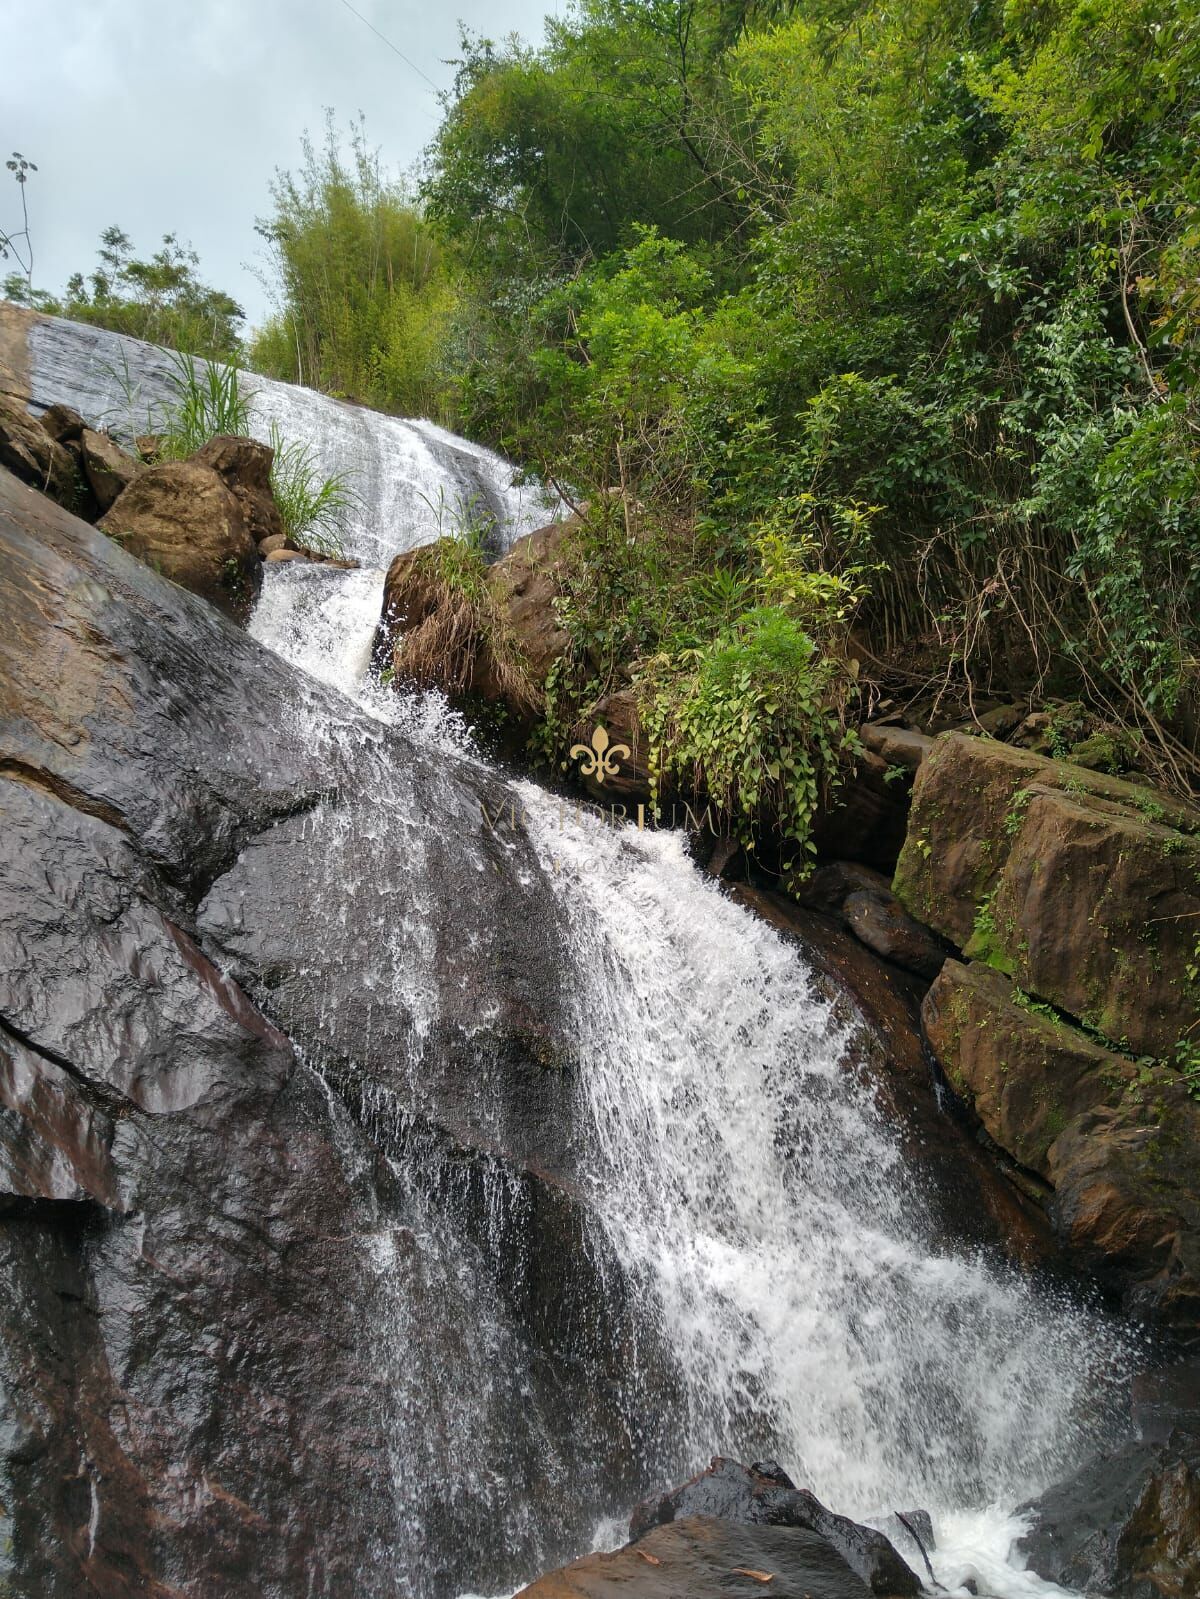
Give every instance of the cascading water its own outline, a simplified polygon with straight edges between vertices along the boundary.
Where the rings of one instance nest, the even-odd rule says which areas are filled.
[[[515,1218],[533,1204],[516,1163],[450,1159],[419,1115],[447,991],[438,948],[455,903],[412,886],[438,880],[438,853],[454,850],[461,893],[485,892],[492,866],[475,818],[445,812],[399,761],[391,727],[447,763],[480,763],[461,724],[436,698],[396,696],[368,676],[386,558],[442,531],[439,507],[483,502],[508,540],[544,519],[544,505],[496,458],[425,424],[400,422],[257,379],[259,419],[310,445],[326,470],[353,471],[366,513],[348,541],[361,571],[292,565],[268,570],[250,631],[323,688],[310,694],[311,741],[328,762],[331,785],[358,783],[372,798],[352,818],[324,806],[277,829],[313,870],[275,893],[281,955],[298,962],[299,982],[268,995],[276,1020],[320,1054],[343,1050],[344,1079],[357,1082],[356,1116],[374,1132],[389,1191],[377,1233],[363,1241],[379,1291],[369,1307],[384,1387],[378,1423],[393,1441],[396,1543],[377,1552],[422,1599],[453,1593],[474,1537],[508,1551],[476,1567],[481,1583],[562,1554],[554,1538],[567,1504],[600,1515],[627,1507],[620,1484],[609,1493],[580,1416],[608,1407],[624,1429],[629,1483],[665,1488],[720,1450],[746,1460],[770,1453],[835,1509],[868,1519],[922,1506],[935,1516],[937,1578],[951,1590],[1017,1597],[1058,1591],[1006,1563],[1014,1507],[1084,1455],[1105,1434],[1106,1397],[1130,1361],[1124,1335],[1067,1296],[939,1242],[922,1188],[850,1047],[855,1026],[816,991],[799,953],[693,869],[676,834],[615,830],[523,783],[516,791],[529,867],[551,884],[567,935],[561,985],[575,1047],[576,1189],[587,1211],[594,1296],[611,1287],[627,1308],[619,1387],[598,1398],[587,1359],[549,1371],[511,1310],[538,1262],[508,1260]],[[67,400],[96,422],[128,396],[113,372],[129,371],[145,397],[162,378],[161,353],[97,332],[92,350],[67,349],[90,332],[47,321],[32,340],[34,398]],[[235,951],[240,918],[275,837],[225,878],[207,921]],[[507,1141],[484,1074],[460,1111],[485,1151]],[[320,962],[326,944],[361,981],[352,1015],[333,1016]],[[373,842],[402,834],[409,868],[392,882],[376,870]],[[395,1059],[394,1080],[358,1069],[372,1054]],[[366,932],[351,933],[345,913],[352,898],[367,905]],[[426,1548],[458,1541],[457,1560],[438,1560]],[[509,948],[495,959],[514,981]],[[520,904],[494,908],[520,923]]]
[[[649,1417],[639,1447],[662,1485],[693,1472],[715,1451],[746,1459],[775,1456],[836,1509],[882,1525],[889,1508],[929,1507],[937,1528],[936,1575],[951,1591],[1030,1597],[1059,1591],[1005,1562],[1019,1529],[1011,1508],[1055,1479],[1105,1436],[1107,1394],[1128,1358],[1119,1336],[1092,1312],[989,1261],[948,1254],[935,1241],[918,1179],[876,1105],[869,1081],[849,1063],[852,1030],[815,991],[797,953],[695,871],[677,834],[617,830],[526,783],[519,788],[522,823],[568,915],[580,1092],[592,1145],[585,1163],[590,1207],[641,1308],[648,1361],[670,1360],[669,1417]],[[396,697],[364,675],[379,593],[366,574],[328,574],[329,593],[314,612],[291,571],[269,576],[251,630],[308,672],[342,688],[370,715],[400,724],[450,753],[470,753],[462,725],[436,697]],[[515,1525],[529,1512],[517,1493],[500,1510]]]
[[[510,540],[551,520],[557,502],[536,485],[515,484],[512,466],[490,451],[453,435],[432,422],[392,417],[247,372],[240,385],[251,401],[251,427],[256,437],[268,442],[273,423],[286,443],[303,442],[321,475],[343,474],[355,495],[345,538],[350,553],[366,567],[379,567],[400,551],[461,528],[464,522],[491,523]],[[125,439],[158,431],[164,413],[176,399],[177,356],[124,335],[56,318],[36,321],[28,335],[30,403],[39,411],[56,402],[73,406],[92,424]]]

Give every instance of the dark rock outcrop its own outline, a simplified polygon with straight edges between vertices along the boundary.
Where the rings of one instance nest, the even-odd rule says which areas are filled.
[[[750,1525],[801,1528],[817,1534],[835,1551],[872,1594],[901,1597],[918,1594],[920,1585],[915,1575],[882,1534],[830,1511],[809,1491],[797,1489],[773,1462],[769,1475],[722,1457],[714,1457],[709,1468],[670,1492],[645,1500],[633,1511],[629,1535],[636,1544],[651,1528],[689,1517],[714,1517]]]
[[[1119,1453],[1091,1463],[1074,1476],[1021,1509],[1035,1518],[1033,1527],[1017,1546],[1034,1573],[1065,1588],[1113,1599],[1190,1599],[1200,1591],[1200,1440],[1179,1433],[1163,1444],[1131,1444]]]
[[[481,809],[504,794],[373,724],[368,736],[346,736],[351,707],[307,683],[208,607],[5,473],[0,476],[0,799],[7,847],[0,862],[0,1492],[5,1513],[0,1584],[17,1596],[222,1594],[222,1599],[290,1599],[300,1591],[392,1596],[419,1584],[452,1592],[481,1577],[500,1588],[543,1551],[538,1528],[505,1526],[495,1514],[493,1482],[472,1479],[449,1451],[469,1435],[471,1458],[503,1463],[562,1549],[585,1534],[578,1484],[589,1471],[627,1504],[634,1494],[632,1406],[621,1354],[629,1334],[618,1271],[592,1233],[569,1179],[573,1147],[554,974],[555,911],[532,859],[496,850],[486,869],[523,881],[519,934],[489,930],[455,880],[437,883],[444,943],[420,957],[430,1009],[406,1015],[384,955],[369,975],[358,958],[430,883],[490,847]],[[317,943],[277,918],[317,882],[331,898]],[[408,784],[412,832],[381,822],[379,785],[390,772]],[[415,1518],[424,1530],[418,1573],[385,1558]],[[444,1389],[447,1360],[463,1371],[490,1366],[487,1387]],[[355,855],[386,896],[339,872]],[[523,989],[513,972],[541,948],[540,967]],[[413,851],[445,825],[441,859]],[[321,854],[339,835],[349,843],[321,875]],[[589,1402],[563,1409],[565,1373]],[[463,1072],[486,1078],[487,1095],[463,1093]],[[205,924],[228,936],[235,972]],[[292,1019],[305,1038],[302,1058],[285,1030]],[[343,1002],[351,1021],[325,1025]]]
[[[986,966],[949,961],[925,999],[922,1016],[926,1036],[950,1082],[1003,1150],[1049,1185],[1048,1205],[1064,1248],[1125,1296],[1132,1309],[1154,1312],[1191,1337],[1200,1307],[1200,1110],[1175,1070],[1107,1051],[1046,1008],[1032,1008],[1006,976]]]

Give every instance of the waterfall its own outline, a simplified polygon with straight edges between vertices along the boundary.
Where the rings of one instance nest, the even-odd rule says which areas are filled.
[[[460,529],[465,521],[486,520],[497,526],[499,546],[553,519],[558,501],[537,485],[516,483],[510,462],[427,421],[396,418],[256,374],[242,373],[241,389],[251,397],[251,431],[266,442],[274,423],[283,441],[304,443],[321,475],[343,474],[355,496],[345,538],[347,553],[367,566],[384,566],[396,553]],[[169,352],[123,335],[58,318],[42,318],[33,324],[28,335],[29,384],[31,407],[40,412],[56,401],[73,407],[94,427],[103,427],[125,441],[154,432],[175,395],[176,360]]]
[[[1132,1359],[1121,1333],[1070,1295],[987,1259],[949,1253],[937,1240],[920,1181],[854,1058],[855,1023],[818,991],[798,952],[694,869],[678,834],[616,829],[527,783],[518,787],[520,818],[571,927],[569,978],[581,1117],[590,1135],[584,1175],[592,1216],[625,1277],[642,1326],[627,1382],[642,1428],[633,1445],[661,1487],[697,1471],[715,1451],[745,1460],[773,1456],[837,1510],[883,1526],[889,1509],[929,1508],[938,1533],[935,1573],[949,1591],[1028,1599],[1061,1591],[1007,1564],[1015,1504],[1048,1485],[1106,1438],[1111,1396]],[[251,630],[298,665],[344,691],[368,716],[395,724],[450,758],[478,760],[462,723],[437,696],[395,696],[364,675],[379,586],[367,573],[323,575],[321,592],[289,571],[270,573]],[[531,1505],[510,1479],[491,1503],[516,1540],[530,1546]],[[502,1316],[481,1316],[497,1354],[491,1369],[509,1373],[514,1351],[503,1352]],[[619,1519],[597,1527],[601,1543],[623,1541]],[[458,1394],[460,1439],[471,1436]]]
[[[235,962],[243,909],[268,881],[280,964],[297,975],[258,998],[323,1071],[323,1053],[343,1067],[331,1104],[352,1085],[355,1114],[378,1148],[379,1227],[362,1241],[376,1295],[362,1310],[380,1374],[378,1424],[392,1441],[396,1535],[377,1560],[423,1599],[454,1593],[476,1539],[502,1552],[477,1567],[477,1582],[492,1587],[557,1555],[567,1506],[599,1521],[629,1508],[626,1487],[591,1448],[590,1417],[603,1410],[623,1433],[629,1483],[667,1488],[721,1450],[746,1461],[771,1454],[836,1510],[880,1522],[891,1510],[929,1509],[939,1536],[934,1569],[946,1589],[1020,1599],[1059,1591],[1006,1564],[1015,1508],[1104,1439],[1111,1395],[1133,1360],[1127,1335],[1070,1294],[979,1256],[953,1252],[938,1235],[921,1179],[859,1061],[853,1010],[821,993],[798,950],[696,872],[678,835],[613,828],[525,783],[507,792],[521,812],[511,843],[480,840],[478,822],[434,791],[438,763],[484,768],[464,725],[437,696],[397,696],[370,679],[369,656],[388,559],[439,533],[471,504],[486,506],[506,542],[547,518],[546,500],[497,457],[426,423],[391,418],[253,377],[255,426],[308,444],[324,469],[352,475],[362,509],[348,541],[360,571],[294,564],[268,568],[250,632],[311,680],[304,740],[328,767],[331,785],[369,796],[351,815],[330,803],[279,823],[222,878],[200,922]],[[457,1161],[421,1116],[447,989],[438,942],[460,917],[478,961],[510,984],[546,955],[517,896],[535,874],[549,885],[562,928],[577,1150],[562,1202],[582,1208],[593,1294],[621,1298],[621,1380],[600,1394],[588,1353],[533,1382],[548,1353],[533,1348],[511,1305],[538,1261],[510,1261],[514,1228],[533,1203],[518,1160]],[[32,401],[71,403],[92,422],[139,430],[167,394],[167,357],[135,341],[47,318],[30,335]],[[460,1110],[479,1150],[502,1146],[501,1109],[485,1074]],[[383,833],[404,838],[405,872],[381,877],[373,845]],[[360,981],[351,1012],[335,1016],[329,961]],[[501,903],[489,849],[512,849],[517,865]],[[466,992],[458,1032],[488,1025],[487,1005]],[[279,840],[294,852],[277,882],[269,858]],[[584,1331],[595,1307],[567,1307]],[[621,1541],[611,1520],[596,1535]]]

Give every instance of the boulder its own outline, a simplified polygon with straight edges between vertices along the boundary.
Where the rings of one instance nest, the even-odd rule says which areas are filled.
[[[630,1538],[635,1542],[655,1527],[690,1517],[709,1517],[760,1526],[800,1528],[816,1533],[831,1546],[871,1593],[899,1598],[918,1595],[920,1583],[883,1534],[831,1512],[807,1490],[798,1490],[773,1461],[766,1472],[717,1456],[704,1471],[668,1493],[645,1500],[634,1509],[630,1524]]]
[[[80,440],[86,424],[79,412],[68,406],[61,404],[53,404],[43,412],[38,419],[41,425],[51,438],[61,443]]]
[[[864,887],[847,895],[842,905],[842,914],[849,928],[859,940],[882,957],[920,975],[931,979],[937,975],[949,952],[947,947],[936,935],[909,916],[898,900],[890,891]]]
[[[985,739],[953,733],[940,737],[917,774],[907,837],[894,879],[895,891],[910,913],[964,951],[1010,974],[1020,987],[1133,1053],[1170,1058],[1180,1041],[1195,1036],[1200,1007],[1200,983],[1190,976],[1200,919],[1200,810],[1144,787]]]
[[[55,439],[27,412],[19,401],[0,394],[0,464],[21,480],[69,510],[80,508],[85,498],[85,489],[75,461],[65,445]]]
[[[1152,1315],[1173,1328],[1182,1342],[1195,1346],[1200,1328],[1200,1107],[1188,1097],[1184,1084],[1168,1072],[1139,1071],[1139,1080],[1118,1103],[1099,1107],[1072,1120],[1049,1150],[1048,1162],[1055,1195],[1052,1210],[1057,1232],[1075,1258],[1124,1295],[1127,1307],[1138,1315]]]
[[[571,640],[559,623],[554,605],[560,594],[564,550],[581,525],[576,518],[553,523],[515,541],[507,553],[489,569],[488,584],[522,651],[533,682],[541,688],[554,662],[565,652]]]
[[[429,569],[422,549],[403,552],[393,560],[386,575],[380,624],[373,657],[378,668],[397,667],[402,678],[409,675],[399,643],[422,630],[422,638],[411,647],[423,660],[416,680],[438,684],[452,697],[502,705],[515,726],[529,725],[550,668],[569,645],[569,637],[559,625],[555,611],[563,546],[577,522],[557,522],[517,540],[508,552],[488,569],[487,582],[497,624],[504,629],[523,668],[515,673],[497,656],[488,637],[477,635],[465,611]]]
[[[1176,1071],[1108,1051],[1045,1007],[1033,1008],[1007,977],[984,964],[947,961],[922,1004],[923,1032],[947,1078],[1000,1147],[1054,1190],[1050,1210],[1058,1236],[1075,1257],[1123,1293],[1132,1308],[1154,1313],[1184,1330],[1193,1325],[1200,1305],[1200,1111]]]
[[[589,1554],[521,1589],[517,1599],[728,1599],[732,1596],[764,1594],[776,1599],[869,1599],[871,1591],[825,1538],[805,1528],[747,1525],[706,1516],[689,1516],[652,1530],[646,1536],[614,1552]]]
[[[865,724],[859,731],[859,737],[864,747],[881,757],[889,767],[903,767],[906,771],[915,772],[932,749],[933,739],[928,735],[896,724]]]
[[[1023,1166],[1049,1181],[1051,1147],[1073,1117],[1118,1098],[1135,1083],[1139,1072],[1133,1061],[1106,1050],[1046,1009],[1038,1012],[1019,1002],[1020,992],[1009,978],[982,963],[963,964],[948,960],[922,1004],[923,1031],[950,1084],[977,1114],[992,1137]]]
[[[890,895],[890,879],[878,870],[857,861],[833,860],[817,866],[798,888],[794,897],[805,907],[833,915],[844,921],[842,914],[844,904],[851,895],[860,891],[874,891]]]
[[[244,515],[243,502],[213,466],[194,459],[146,468],[115,501],[98,525],[127,551],[173,581],[203,597],[237,620],[247,616],[261,583],[261,565],[256,541]]]
[[[274,458],[274,449],[260,441],[242,436],[220,435],[211,439],[190,458],[192,463],[213,469],[225,483],[239,503],[246,527],[256,547],[266,540],[285,533],[279,509],[271,487],[270,476]]]
[[[143,464],[130,456],[107,435],[84,427],[78,437],[83,469],[100,513],[106,512],[120,495],[144,470]]]
[[[1192,1599],[1200,1590],[1200,1439],[1177,1433],[1166,1444],[1131,1444],[1120,1451],[1084,1466],[1077,1474],[1021,1508],[1035,1523],[1016,1547],[1034,1573],[1069,1590],[1116,1599]]]

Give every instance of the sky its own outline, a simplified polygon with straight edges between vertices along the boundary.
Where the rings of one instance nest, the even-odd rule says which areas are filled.
[[[27,184],[36,287],[58,293],[73,270],[91,270],[101,230],[115,222],[130,235],[140,255],[150,255],[165,232],[175,232],[198,251],[204,280],[235,295],[252,325],[266,316],[270,301],[252,268],[263,263],[263,243],[253,232],[254,219],[270,210],[269,184],[275,169],[299,166],[302,132],[321,134],[327,107],[342,128],[362,112],[370,144],[380,147],[385,168],[409,171],[437,128],[437,90],[451,86],[462,23],[496,40],[512,32],[540,41],[544,14],[566,9],[566,0],[379,0],[339,0],[0,0],[0,161],[16,150],[38,165]],[[0,228],[20,227],[20,194],[9,174],[0,167]]]

